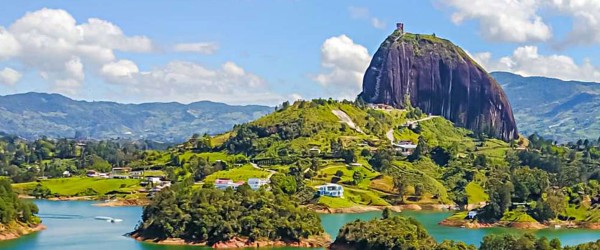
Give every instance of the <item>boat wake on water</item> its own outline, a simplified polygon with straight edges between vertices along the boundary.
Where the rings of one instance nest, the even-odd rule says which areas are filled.
[[[121,219],[115,218],[104,216],[97,216],[93,219],[100,220],[102,220],[113,223],[124,221]]]
[[[37,214],[37,216],[43,219],[67,219],[65,220],[74,219],[80,219],[84,218],[83,216],[79,215],[60,214],[59,214]]]

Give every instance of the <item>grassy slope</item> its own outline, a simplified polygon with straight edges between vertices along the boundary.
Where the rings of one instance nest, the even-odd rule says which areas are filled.
[[[256,169],[249,165],[245,165],[238,168],[234,168],[229,170],[225,170],[216,172],[210,175],[205,178],[204,182],[209,183],[213,183],[217,179],[221,178],[222,179],[231,179],[234,181],[246,181],[250,178],[265,178],[270,174],[266,171]]]
[[[128,179],[102,179],[82,177],[73,177],[71,178],[61,178],[42,180],[39,183],[51,190],[52,194],[56,194],[60,196],[73,196],[90,188],[95,190],[100,196],[113,191],[122,192],[131,192],[141,187],[139,185],[140,180]],[[21,194],[29,194],[29,192],[35,188],[38,182],[29,182],[27,183],[23,183],[13,184],[14,190]],[[124,187],[120,186],[124,185]]]
[[[485,193],[484,189],[478,184],[474,182],[470,182],[465,188],[465,191],[468,198],[468,204],[479,204],[480,202],[484,202],[488,200],[489,200],[489,196]]]

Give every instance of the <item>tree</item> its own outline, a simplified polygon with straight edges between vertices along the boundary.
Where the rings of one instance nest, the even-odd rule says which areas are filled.
[[[382,219],[388,219],[391,215],[392,211],[391,213],[391,210],[387,207],[383,209],[382,214]]]
[[[399,195],[399,197],[402,203],[404,201],[404,197],[407,193],[408,183],[404,180],[402,175],[399,175],[394,177],[394,187]]]
[[[353,183],[354,185],[358,185],[364,178],[364,175],[359,171],[354,171],[353,176]]]
[[[339,178],[343,177],[344,173],[342,170],[337,170],[335,174],[335,176],[339,177]]]
[[[414,151],[409,157],[409,160],[412,161],[416,161],[427,155],[429,151],[429,149],[426,142],[424,137],[423,136],[419,136],[417,146]]]
[[[357,158],[354,150],[352,149],[343,149],[341,152],[341,156],[344,160],[345,163],[348,164],[356,162]]]

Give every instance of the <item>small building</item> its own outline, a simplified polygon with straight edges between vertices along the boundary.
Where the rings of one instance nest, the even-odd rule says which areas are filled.
[[[317,186],[317,191],[320,196],[339,197],[343,197],[344,190],[342,186],[337,184],[329,183],[328,184]]]
[[[131,170],[131,168],[129,167],[114,167],[116,168],[112,168],[111,172],[113,175],[117,175],[128,174]]]
[[[147,180],[148,182],[153,184],[154,185],[160,184],[161,182],[161,178],[159,177],[148,177]]]
[[[71,177],[71,173],[68,171],[64,171],[62,174],[63,177]]]
[[[228,188],[237,189],[239,186],[244,184],[246,182],[241,181],[237,182],[234,182],[230,179],[217,179],[214,184],[217,189],[224,190]]]
[[[467,218],[470,219],[475,219],[475,218],[477,215],[478,214],[477,211],[469,211],[467,215]]]
[[[102,178],[110,178],[109,174],[105,173],[99,173],[97,176],[97,177]]]
[[[130,174],[131,178],[139,179],[143,177],[144,175],[144,171],[142,170],[138,171],[131,171]]]
[[[400,32],[400,34],[403,34],[404,32],[404,24],[402,23],[396,23],[396,30]]]
[[[129,175],[119,174],[111,174],[111,177],[114,179],[129,179]]]
[[[271,182],[267,179],[261,178],[249,178],[247,182],[250,187],[254,190],[257,190],[262,186],[269,184]]]
[[[98,173],[94,170],[89,170],[86,172],[86,176],[89,177],[97,177],[98,175]]]
[[[417,147],[418,146],[409,141],[401,141],[397,143],[392,143],[392,145],[396,151],[402,152],[401,153],[402,155],[407,156],[412,154]]]
[[[309,151],[310,155],[315,156],[321,154],[321,150],[317,147],[313,147],[309,149]]]

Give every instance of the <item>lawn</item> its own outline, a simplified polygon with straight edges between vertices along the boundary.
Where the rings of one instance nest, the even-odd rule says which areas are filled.
[[[238,168],[234,168],[229,170],[225,170],[216,172],[206,177],[204,180],[205,183],[213,183],[217,179],[230,179],[234,181],[246,181],[250,178],[266,178],[270,174],[266,171],[260,170],[254,168],[250,165],[245,165]]]
[[[182,160],[189,161],[189,160],[192,156],[196,156],[200,158],[208,159],[209,163],[213,163],[217,161],[226,161],[230,163],[233,163],[236,158],[239,157],[245,157],[241,155],[230,155],[224,152],[214,152],[196,153],[189,151],[187,151],[178,157]]]
[[[468,211],[459,211],[461,212],[457,212],[450,216],[451,217],[446,218],[446,220],[453,220],[457,221],[464,220],[466,217],[467,219]]]
[[[51,190],[52,194],[56,194],[62,196],[74,196],[85,191],[89,188],[93,189],[100,195],[105,195],[105,194],[113,191],[124,192],[129,192],[134,191],[140,187],[139,184],[140,180],[132,179],[103,179],[83,177],[73,177],[69,178],[60,178],[44,180],[40,181],[41,184]],[[19,193],[24,194],[29,194],[29,192],[35,188],[38,182],[25,183],[13,184],[13,188]]]
[[[362,182],[358,184],[358,187],[364,188],[368,188],[371,179],[379,175],[377,172],[370,171],[370,170],[363,166],[359,166],[349,167],[342,163],[334,163],[326,166],[319,170],[317,176],[314,178],[326,182],[330,182],[335,175],[338,171],[342,171],[343,175],[341,178],[340,182],[345,183],[349,183],[353,181],[353,175],[356,170],[362,173],[364,177]]]
[[[319,199],[318,203],[322,205],[324,205],[330,208],[347,208],[356,206],[357,204],[354,203],[344,198],[336,198],[325,196],[321,196]]]
[[[514,222],[537,222],[534,218],[527,214],[526,212],[517,210],[512,210],[514,211],[509,211],[504,213],[503,217],[499,220],[501,221]]]
[[[363,205],[380,206],[389,206],[390,204],[384,200],[376,193],[372,191],[367,190],[355,189],[345,187],[344,192],[344,197],[349,200],[355,203]]]
[[[480,202],[484,202],[489,200],[489,196],[485,193],[484,189],[478,184],[474,182],[469,182],[465,188],[465,191],[468,198],[468,204],[479,204]]]

